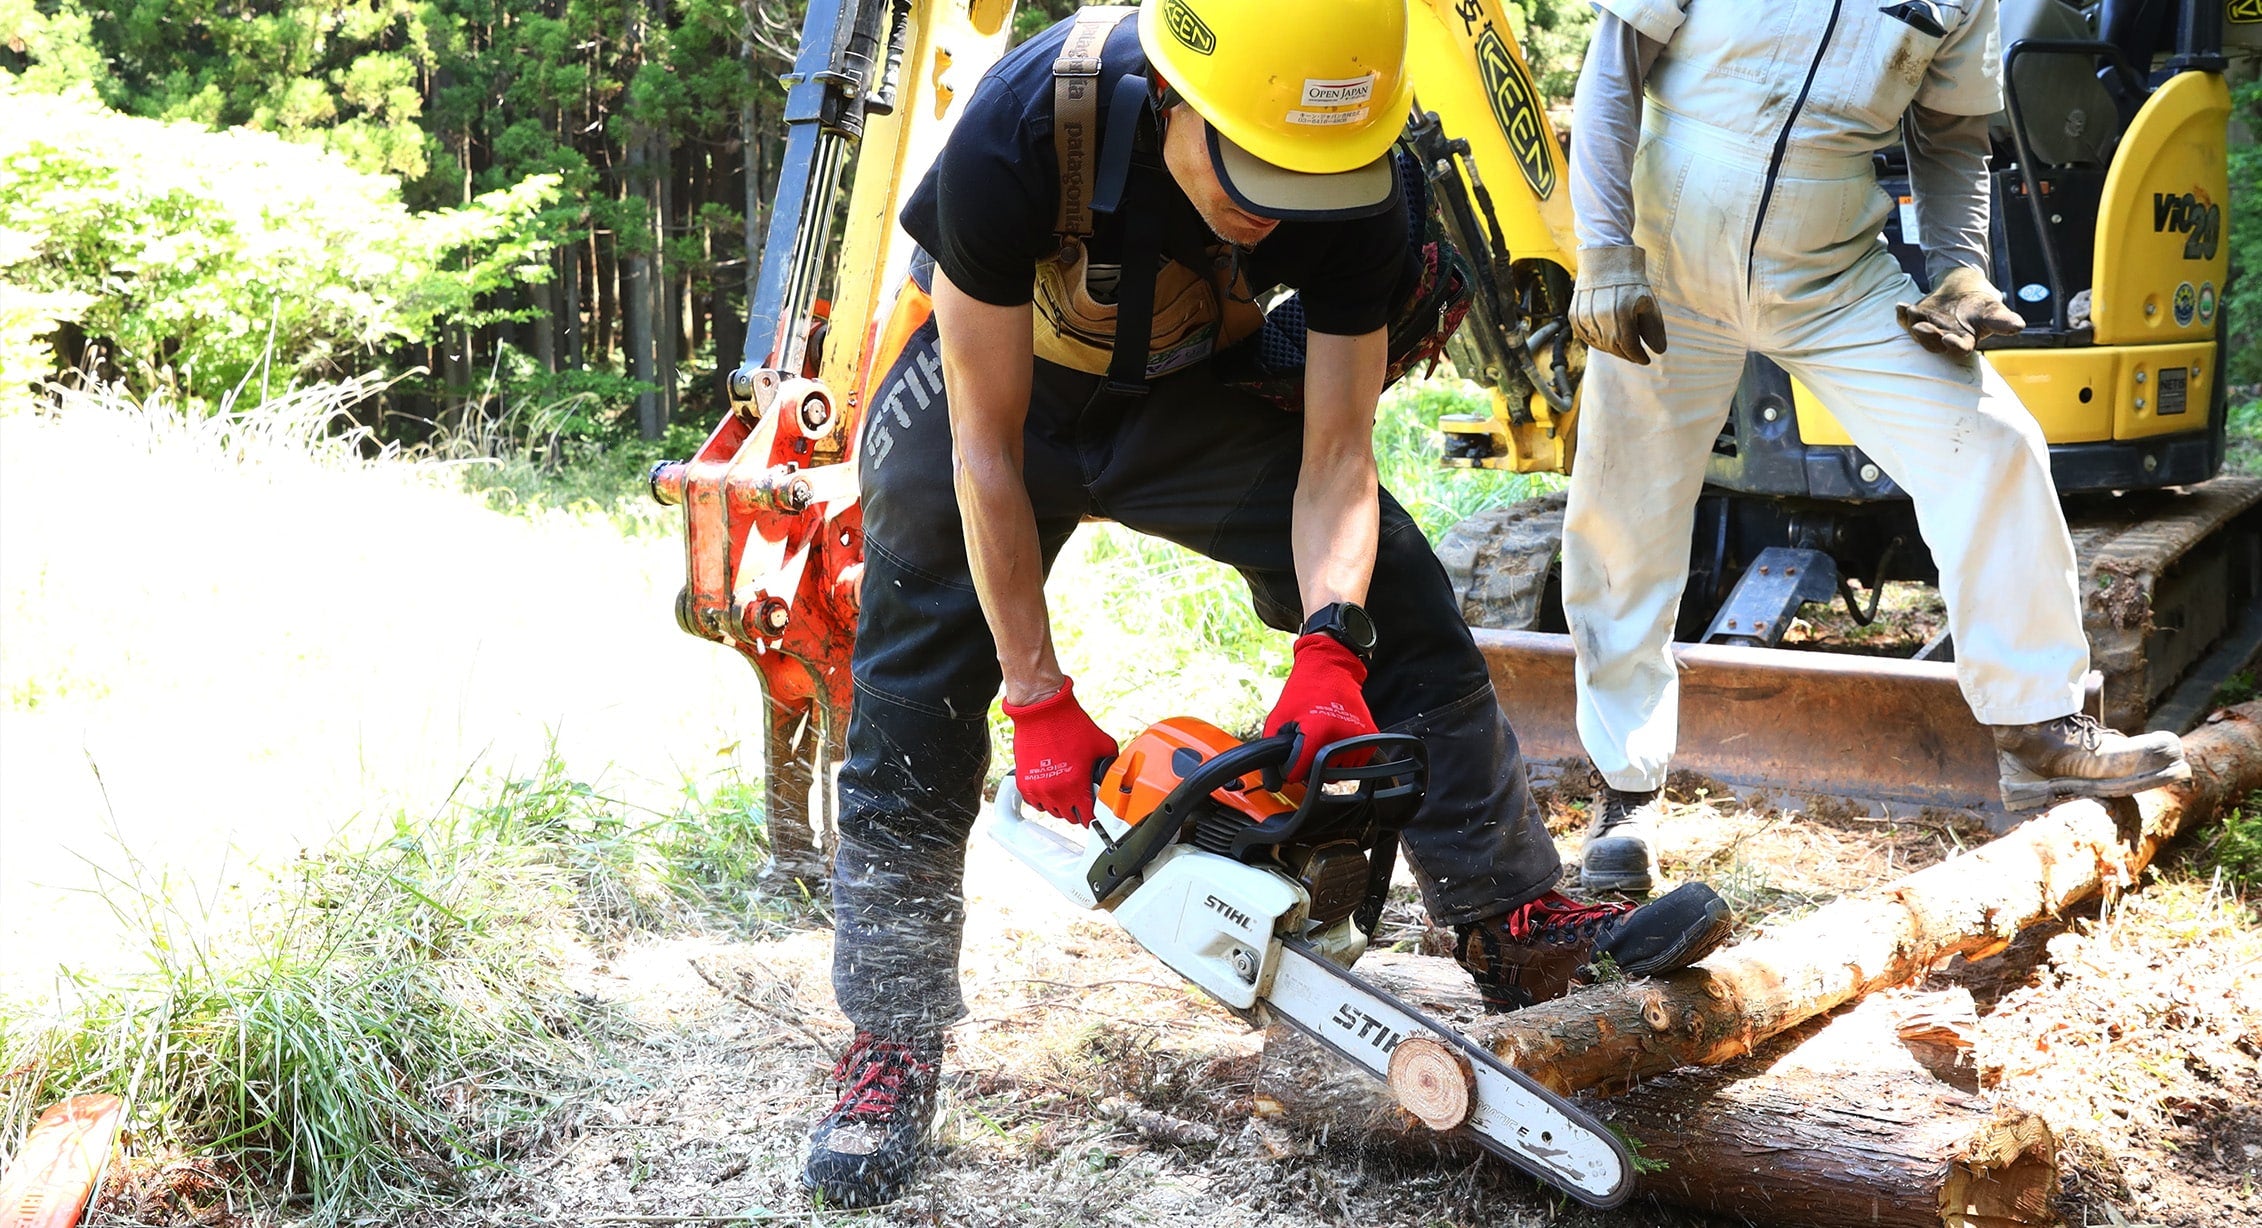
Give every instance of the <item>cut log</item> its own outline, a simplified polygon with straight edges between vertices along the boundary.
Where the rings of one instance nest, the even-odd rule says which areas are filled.
[[[1794,1025],[1881,989],[1907,983],[1950,955],[1978,958],[2002,950],[2022,928],[2056,916],[2092,895],[2130,885],[2166,841],[2262,786],[2262,702],[2223,711],[2183,740],[2194,774],[2189,782],[2108,804],[2082,800],[2053,807],[1986,845],[1884,886],[1836,901],[1797,922],[1717,953],[1695,968],[1653,979],[1608,983],[1471,1028],[1472,1037],[1553,1090],[1618,1089],[1679,1067],[1726,1063]]]
[[[1760,1052],[1720,1067],[1694,1069],[1660,1077],[1619,1098],[1589,1102],[1589,1109],[1636,1140],[1641,1160],[1663,1166],[1642,1176],[1641,1190],[1663,1201],[1803,1228],[1862,1225],[1884,1228],[2024,1228],[2058,1223],[2052,1204],[2058,1181],[2055,1138],[2040,1117],[2006,1102],[1993,1102],[1940,1081],[1897,1033],[1915,1012],[1936,1013],[1935,999],[1959,999],[1964,1016],[1972,1014],[1969,995],[1960,992],[1930,995],[1882,994],[1783,1036]]]
[[[1733,1063],[1664,1075],[1614,1099],[1582,1094],[1581,1106],[1626,1134],[1644,1167],[1638,1192],[1659,1200],[1797,1228],[2036,1228],[2057,1223],[2050,1201],[2058,1180],[2054,1138],[2040,1117],[1939,1078],[1942,1053],[1969,1052],[1942,1035],[1969,1036],[1977,1021],[1968,991],[1889,991],[1799,1026]],[[1400,1110],[1389,1091],[1285,1027],[1268,1038],[1261,1084],[1275,1123],[1295,1136],[1357,1138],[1362,1148],[1418,1161],[1476,1161],[1483,1153],[1463,1135],[1438,1135]],[[1482,1009],[1466,976],[1449,960],[1378,952],[1358,965],[1377,984],[1443,1021],[1468,1019]]]
[[[1606,984],[1508,1016],[1482,1017],[1467,978],[1450,961],[1376,952],[1359,970],[1442,1023],[1458,1027],[1557,1091],[1620,1090],[1647,1079],[1633,1094],[1586,1104],[1639,1141],[1642,1157],[1666,1164],[1642,1182],[1654,1196],[1776,1223],[1921,1225],[1925,1228],[2014,1228],[2054,1222],[2048,1199],[2056,1184],[2054,1142],[2040,1118],[1974,1094],[1965,1060],[1973,1028],[1968,1002],[1899,993],[1825,1023],[1818,1018],[1851,1001],[1910,980],[1952,954],[1980,957],[1999,951],[2021,930],[2102,891],[2131,885],[2164,843],[2262,786],[2262,704],[2222,712],[2184,741],[2195,774],[2189,783],[2113,804],[2069,803],[2042,813],[1996,841],[1898,881],[1843,900],[1668,978]],[[1265,1058],[1260,1090],[1277,1124],[1319,1135],[1350,1127],[1370,1145],[1407,1153],[1459,1153],[1462,1143],[1421,1127],[1378,1087],[1323,1057],[1312,1043],[1277,1035]]]
[[[1436,1132],[1450,1130],[1466,1121],[1476,1094],[1472,1063],[1463,1053],[1429,1035],[1405,1038],[1392,1050],[1386,1081],[1399,1106]]]

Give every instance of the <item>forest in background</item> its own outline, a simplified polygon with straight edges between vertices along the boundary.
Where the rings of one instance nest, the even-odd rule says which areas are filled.
[[[215,407],[256,370],[257,381],[337,379],[377,371],[393,378],[369,417],[390,438],[543,406],[542,430],[587,438],[658,437],[671,422],[701,428],[720,410],[719,380],[742,348],[750,249],[763,231],[783,132],[779,75],[789,69],[805,0],[0,0],[0,281],[0,379],[69,368]],[[1566,99],[1591,15],[1572,0],[1514,0],[1547,91]],[[1075,0],[1022,4],[1015,29],[1022,38],[1074,10]]]
[[[695,436],[721,411],[720,379],[742,347],[752,245],[763,232],[783,135],[781,74],[789,69],[805,0],[0,0],[0,387],[13,397],[52,371],[70,370],[212,409],[246,388],[379,375],[387,382],[359,414],[386,439],[414,443],[437,430],[480,438],[513,433],[592,452],[676,426]],[[1593,14],[1580,0],[1507,0],[1550,105],[1566,106]],[[2233,380],[2262,383],[2262,279],[2235,277],[2227,298]],[[2262,216],[2242,205],[2262,179],[2262,156],[2249,141],[2233,147],[2233,270],[2262,267]],[[1023,38],[1077,8],[1076,0],[1023,3],[1014,26]],[[2262,114],[2262,86],[2241,87],[2237,112],[2249,129]]]

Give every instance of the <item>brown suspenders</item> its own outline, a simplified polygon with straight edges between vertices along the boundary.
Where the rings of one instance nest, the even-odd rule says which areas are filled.
[[[1105,41],[1124,18],[1138,11],[1131,6],[1094,6],[1081,9],[1052,68],[1054,95],[1054,144],[1059,167],[1060,190],[1055,229],[1063,244],[1082,241],[1093,232],[1092,212],[1093,160],[1098,137],[1099,83]]]

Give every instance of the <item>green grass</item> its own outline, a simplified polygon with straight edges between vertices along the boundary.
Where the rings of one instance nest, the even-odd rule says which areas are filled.
[[[2200,857],[2241,893],[2262,893],[2262,791],[2248,795],[2241,806],[2232,810],[2208,834]]]
[[[2230,471],[2262,476],[2262,398],[2231,405],[2227,412],[2227,447],[2226,468]]]
[[[1399,499],[1434,544],[1461,518],[1563,487],[1566,480],[1559,475],[1535,475],[1451,468],[1441,465],[1442,437],[1437,421],[1444,414],[1488,414],[1488,396],[1475,384],[1457,379],[1406,380],[1386,394],[1378,410],[1375,444],[1382,485]]]
[[[541,1142],[554,1111],[597,1082],[601,1049],[627,1026],[567,983],[562,938],[576,929],[602,946],[632,931],[748,916],[753,874],[766,848],[758,810],[742,782],[707,791],[688,787],[677,814],[645,815],[571,776],[554,753],[531,775],[501,782],[481,801],[451,802],[433,817],[398,816],[380,837],[341,842],[227,891],[221,901],[194,898],[125,850],[99,875],[101,899],[138,947],[139,965],[98,977],[62,970],[51,1002],[0,1006],[0,1142],[13,1143],[39,1108],[66,1095],[100,1091],[124,1095],[144,1156],[170,1149],[194,1154],[249,1196],[285,1196],[316,1222],[430,1202],[453,1170],[508,1162]]]
[[[680,512],[654,503],[648,484],[650,470],[662,460],[685,459],[696,453],[714,424],[710,421],[677,421],[660,440],[646,441],[604,424],[603,401],[597,393],[580,393],[543,403],[528,402],[497,412],[482,404],[468,408],[461,419],[438,430],[416,452],[459,467],[464,485],[498,511],[535,515],[553,511],[603,517],[626,535],[679,532]]]

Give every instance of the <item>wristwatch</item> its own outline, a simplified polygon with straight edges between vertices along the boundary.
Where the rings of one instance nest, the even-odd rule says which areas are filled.
[[[1358,605],[1347,602],[1336,602],[1324,607],[1311,616],[1303,625],[1301,634],[1325,634],[1341,643],[1363,662],[1370,662],[1377,639],[1375,627],[1368,613]]]

